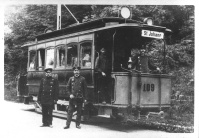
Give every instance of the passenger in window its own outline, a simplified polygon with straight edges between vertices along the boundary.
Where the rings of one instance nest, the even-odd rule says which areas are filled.
[[[131,57],[132,62],[131,64],[131,68],[141,72],[144,73],[150,73],[150,71],[151,71],[155,72],[153,71],[160,73],[160,69],[153,64],[150,59],[148,55],[144,46],[142,46],[142,48],[138,51],[140,52],[133,51],[135,52],[131,52],[132,58]]]
[[[110,98],[111,100],[110,93],[110,83],[109,85],[111,77],[110,74],[111,76],[111,66],[110,66],[111,64],[107,56],[107,53],[105,48],[102,48],[100,51],[100,56],[96,58],[96,63],[95,67],[97,72],[98,70],[98,85],[99,89],[98,89],[100,96],[100,100],[103,104],[110,103]]]
[[[64,66],[65,64],[65,56],[62,52],[61,54],[61,58],[60,62],[61,64],[59,65]]]
[[[82,61],[83,66],[86,67],[91,67],[91,63],[90,54],[88,53],[86,53],[83,58]]]
[[[35,57],[33,57],[32,61],[30,63],[29,70],[31,70],[35,69]]]
[[[71,59],[72,63],[71,64],[72,67],[77,66],[77,56],[72,56]]]
[[[29,71],[30,70],[34,69],[34,65],[35,65],[33,61],[30,63]]]

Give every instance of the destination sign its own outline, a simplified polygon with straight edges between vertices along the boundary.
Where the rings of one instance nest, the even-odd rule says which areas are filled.
[[[142,30],[142,34],[140,34],[144,37],[148,37],[152,38],[163,39],[164,37],[164,33],[155,31],[146,30]]]

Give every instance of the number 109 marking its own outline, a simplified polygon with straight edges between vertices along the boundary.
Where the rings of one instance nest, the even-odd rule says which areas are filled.
[[[151,91],[153,92],[155,89],[155,85],[153,84],[143,84],[143,91],[145,92],[148,91],[146,92]]]

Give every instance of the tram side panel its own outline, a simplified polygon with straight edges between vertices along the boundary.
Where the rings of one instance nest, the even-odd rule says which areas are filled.
[[[141,88],[139,89],[138,87],[138,96],[140,93],[140,98],[139,96],[140,101],[139,101],[138,105],[145,106],[155,106],[159,104],[159,91],[160,93],[158,86],[159,88],[159,85],[158,78],[146,77],[141,77],[141,84],[140,82]],[[137,77],[138,79],[140,78],[138,77]],[[139,85],[138,86],[139,88]]]
[[[132,76],[131,91],[132,92],[131,103],[133,105],[138,105],[138,106],[147,108],[147,107],[151,108],[164,107],[169,107],[170,105],[171,84],[171,79],[168,77],[162,77],[157,75],[154,77],[153,75],[149,75],[147,76]]]
[[[62,71],[64,70],[54,70],[53,73],[55,78],[58,79],[59,83],[59,99],[67,99],[68,101],[69,93],[66,93],[66,87],[67,81],[69,78],[70,77],[73,75],[73,71],[69,70],[65,71],[66,70]]]
[[[111,75],[113,77],[115,81],[114,90],[114,99],[113,104],[122,105],[132,105],[133,107],[138,106],[147,108],[168,107],[170,106],[171,83],[171,79],[168,75],[168,77],[161,77],[161,75],[149,75],[151,74],[141,76],[122,73],[115,73]]]
[[[73,70],[67,70],[62,71],[58,70],[54,70],[52,73],[53,78],[54,78],[58,79],[59,83],[59,98],[62,99],[68,100],[69,95],[70,94],[66,92],[66,86],[69,79],[69,78],[73,76]],[[29,95],[32,95],[37,96],[38,92],[39,92],[40,82],[43,77],[45,77],[45,75],[43,71],[30,71],[32,72],[28,72],[27,79],[27,83]],[[89,97],[93,97],[91,94],[93,93],[94,89],[92,81],[92,71],[90,70],[82,70],[81,74],[85,77],[88,85],[88,93],[87,93]],[[91,99],[93,98],[89,98]]]
[[[112,75],[112,76],[115,80],[114,93],[114,97],[113,104],[123,105],[127,105],[129,104],[130,92],[130,85],[131,79],[129,75],[120,73],[115,73],[113,74]]]
[[[30,71],[32,72],[28,72],[27,79],[27,83],[29,95],[35,95],[36,96],[37,95],[39,91],[39,87],[41,79],[44,77],[44,73],[42,72],[34,72]]]
[[[161,85],[162,83],[161,88],[162,93],[161,96],[161,104],[165,105],[166,106],[170,106],[171,101],[171,97],[172,87],[170,86],[172,86],[171,82],[171,78],[162,78],[161,81]]]

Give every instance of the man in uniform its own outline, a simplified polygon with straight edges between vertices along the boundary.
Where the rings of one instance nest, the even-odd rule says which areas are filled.
[[[58,98],[59,88],[59,84],[57,79],[52,78],[52,68],[47,68],[43,71],[45,71],[45,78],[42,79],[40,85],[38,96],[38,103],[40,103],[42,107],[42,121],[43,123],[41,127],[45,127],[47,126],[52,127],[52,113],[54,106],[55,103],[56,105]]]
[[[134,53],[134,55],[132,57],[132,61],[131,68],[134,69],[135,69],[141,72],[142,73],[149,73],[151,69],[152,70],[154,70],[152,71],[157,70],[159,73],[160,71],[160,69],[151,63],[151,62],[148,55],[146,53],[146,49],[145,51],[144,46],[142,46],[141,50],[140,48],[140,53]]]
[[[110,102],[109,86],[110,80],[111,68],[111,64],[107,56],[106,49],[104,48],[103,47],[100,51],[100,56],[96,58],[95,67],[97,69],[95,70],[99,72],[98,77],[98,82],[99,92],[101,100],[102,103],[105,104],[108,102]]]
[[[76,124],[76,128],[80,129],[81,116],[83,101],[84,103],[85,96],[87,93],[87,86],[85,78],[82,76],[80,76],[80,67],[73,67],[74,75],[75,76],[70,77],[66,87],[66,91],[70,93],[69,106],[67,117],[66,127],[65,125],[64,129],[68,129],[70,126],[70,125],[72,118],[74,110],[77,109]],[[76,105],[76,109],[75,107]],[[86,100],[85,101],[86,103]]]

